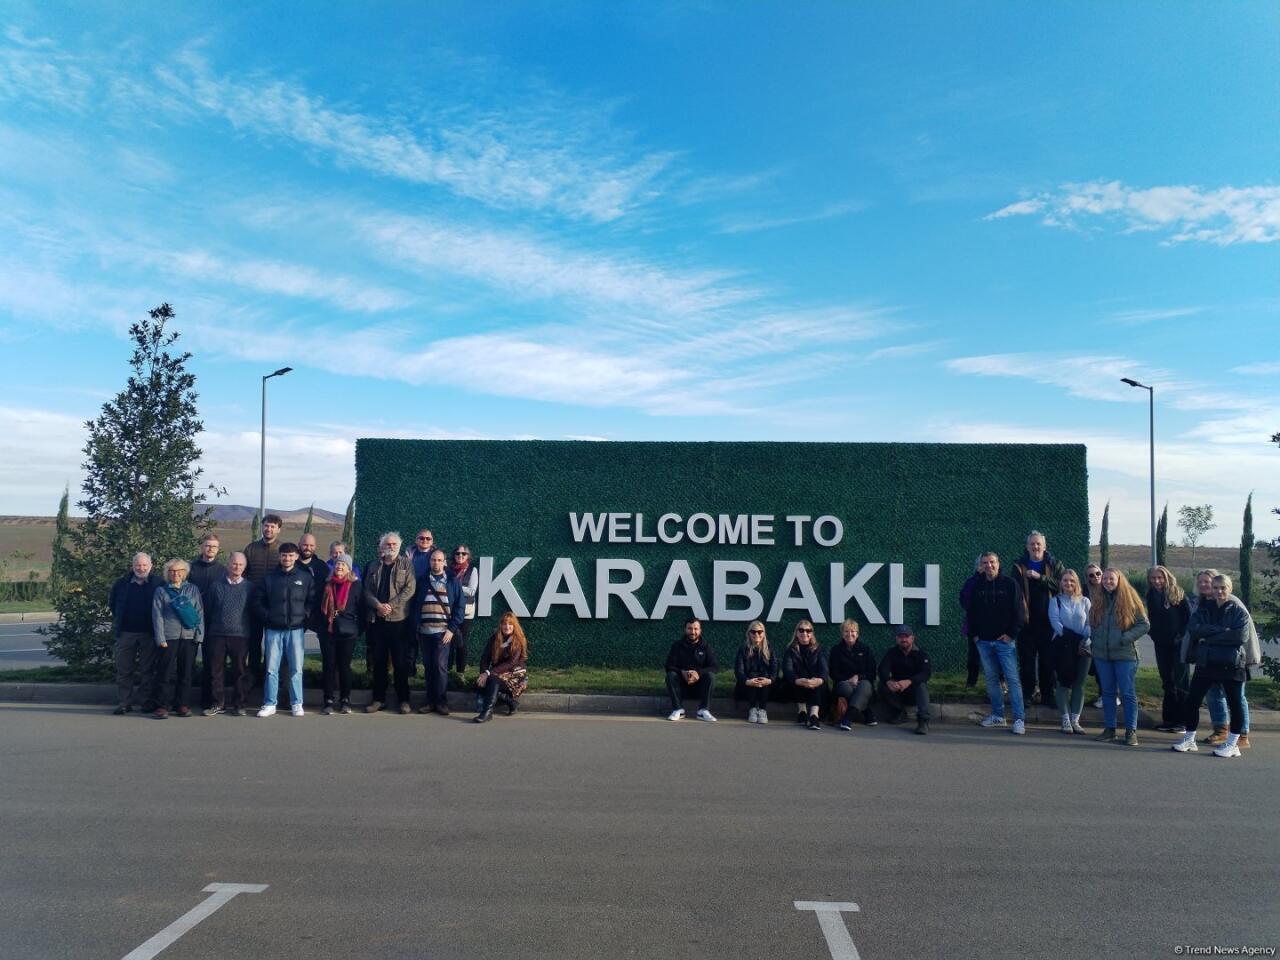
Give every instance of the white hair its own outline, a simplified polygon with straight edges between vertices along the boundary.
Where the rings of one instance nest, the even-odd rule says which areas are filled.
[[[403,544],[403,539],[398,531],[388,531],[380,536],[378,542],[379,548],[385,545],[388,540],[394,539],[399,543]]]

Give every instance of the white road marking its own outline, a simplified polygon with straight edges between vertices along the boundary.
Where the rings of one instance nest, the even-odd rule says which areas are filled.
[[[265,884],[211,883],[203,891],[212,895],[125,956],[122,960],[151,960],[202,921],[215,912],[240,893],[261,893],[269,887]]]
[[[830,953],[833,960],[859,960],[859,955],[841,916],[841,912],[861,912],[857,903],[846,902],[794,901],[794,906],[797,910],[815,912]]]

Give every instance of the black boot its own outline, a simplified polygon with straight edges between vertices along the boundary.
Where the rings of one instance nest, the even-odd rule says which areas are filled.
[[[929,731],[929,721],[926,719],[918,718],[914,733],[918,735],[927,735]]]

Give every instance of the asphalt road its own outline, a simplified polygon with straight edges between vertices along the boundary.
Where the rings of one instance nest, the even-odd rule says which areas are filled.
[[[849,734],[772,725],[523,714],[478,727],[463,717],[378,716],[168,720],[108,716],[94,708],[0,705],[0,957],[121,959],[203,900],[210,882],[268,884],[265,893],[239,895],[164,950],[162,958],[481,958],[500,957],[823,958],[831,956],[814,913],[796,910],[795,900],[857,903],[841,918],[861,958],[1172,957],[1176,944],[1280,946],[1275,876],[1280,836],[1268,823],[1280,764],[1266,736],[1239,761],[1170,753],[1167,737],[1144,733],[1144,746],[1132,750],[1040,730],[1024,738],[966,726],[939,727],[926,739],[886,725]]]

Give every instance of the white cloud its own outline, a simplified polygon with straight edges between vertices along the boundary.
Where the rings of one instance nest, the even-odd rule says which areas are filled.
[[[956,358],[944,362],[944,366],[955,373],[1016,378],[1059,387],[1077,397],[1114,401],[1146,400],[1146,394],[1120,382],[1124,376],[1165,389],[1178,388],[1167,371],[1148,367],[1124,357],[1103,355],[1073,357],[1050,354],[1021,353],[988,355]]]
[[[1196,315],[1204,312],[1208,308],[1198,307],[1159,308],[1133,309],[1117,311],[1111,314],[1111,319],[1124,325],[1138,325],[1150,323],[1160,320],[1175,319]]]
[[[1008,205],[984,217],[989,220],[1015,216],[1042,215],[1044,225],[1061,227],[1078,226],[1094,217],[1125,232],[1159,232],[1168,244],[1199,240],[1223,246],[1239,243],[1269,243],[1280,239],[1280,187],[1267,185],[1240,187],[1229,186],[1208,190],[1189,185],[1160,186],[1143,189],[1131,187],[1117,181],[1096,181],[1087,183],[1066,183],[1057,189]]]
[[[1144,438],[1087,429],[1076,425],[1061,430],[997,422],[947,421],[932,425],[931,433],[953,442],[986,443],[1037,443],[1086,444],[1090,480],[1090,516],[1092,537],[1096,540],[1104,498],[1111,498],[1112,542],[1149,543],[1149,501],[1146,492],[1149,481],[1148,448]],[[1208,444],[1187,439],[1156,440],[1157,510],[1168,500],[1172,515],[1182,503],[1213,503],[1224,518],[1242,509],[1250,491],[1266,489],[1280,464],[1280,450],[1249,437],[1254,442]],[[1280,535],[1280,519],[1258,508],[1262,502],[1255,498],[1255,532],[1261,539]],[[1238,541],[1239,530],[1226,523],[1209,537],[1212,545],[1230,545]]]
[[[846,201],[827,205],[815,211],[807,213],[770,217],[764,216],[735,218],[724,221],[720,228],[720,233],[731,234],[757,232],[790,226],[817,222],[842,217],[863,209],[865,205],[860,201]]]
[[[1272,361],[1270,362],[1261,362],[1243,365],[1232,368],[1232,372],[1247,375],[1269,376],[1280,374],[1280,361]]]

